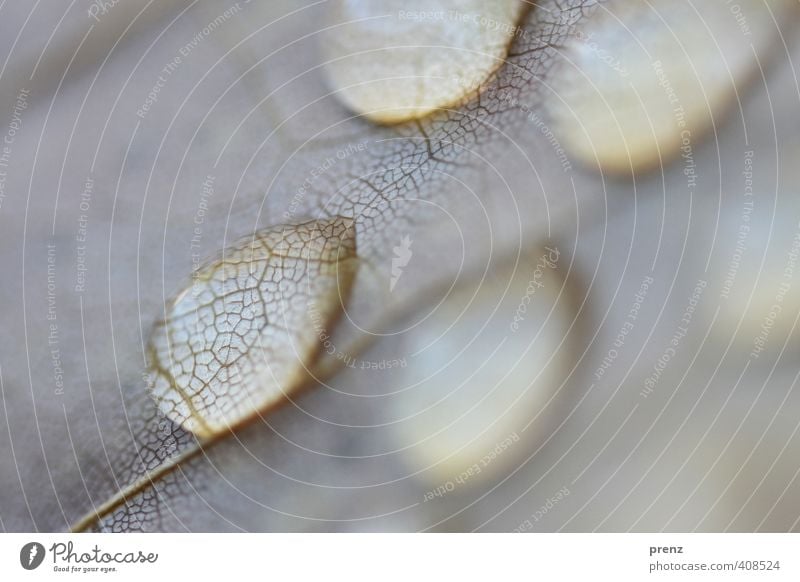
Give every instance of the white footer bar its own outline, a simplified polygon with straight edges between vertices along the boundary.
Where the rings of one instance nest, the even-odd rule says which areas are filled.
[[[92,534],[0,534],[0,580],[115,580],[184,579],[202,575],[202,579],[237,582],[255,574],[269,580],[395,581],[430,580],[581,580],[608,579],[617,581],[668,580],[800,580],[800,537],[795,534],[160,534],[138,535]]]

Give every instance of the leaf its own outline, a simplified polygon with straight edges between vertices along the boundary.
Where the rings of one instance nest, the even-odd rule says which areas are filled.
[[[290,221],[296,216],[343,217],[354,222],[360,266],[342,322],[322,329],[336,349],[332,360],[326,355],[311,372],[319,388],[286,409],[286,414],[306,416],[308,403],[342,393],[345,388],[329,389],[334,375],[371,342],[392,331],[390,324],[447,292],[477,266],[503,259],[535,239],[549,219],[547,195],[512,197],[507,185],[484,167],[483,154],[502,165],[504,152],[515,151],[501,128],[514,129],[521,143],[533,143],[542,161],[555,155],[531,127],[518,124],[530,112],[519,105],[538,107],[538,77],[547,74],[555,44],[584,16],[580,2],[563,9],[555,3],[534,12],[513,45],[511,57],[486,86],[460,107],[435,113],[425,119],[390,128],[376,127],[346,116],[334,97],[309,103],[300,116],[287,115],[281,134],[294,136],[297,149],[272,176],[263,167],[274,167],[269,158],[254,153],[251,163],[263,159],[264,166],[251,173],[252,164],[244,168],[243,195],[232,200],[228,211],[239,226],[258,221],[262,210],[270,220]],[[270,467],[285,454],[275,449],[284,442],[272,427],[283,417],[280,410],[251,426],[242,426],[233,439],[215,437],[198,441],[180,429],[167,427],[145,401],[128,396],[131,417],[144,420],[146,426],[133,432],[133,440],[114,450],[112,464],[121,484],[74,524],[74,528],[118,531],[208,528],[208,519],[214,519],[214,528],[265,529],[264,510],[272,517],[268,529],[294,529],[298,523],[289,509],[265,509],[261,503],[225,507],[225,513],[238,512],[234,527],[219,519],[211,497],[233,494],[230,479],[235,479],[235,491],[259,486],[247,496],[257,500],[267,492],[279,500],[306,492],[314,498],[313,480],[281,479],[284,470],[250,473],[264,466]],[[338,485],[326,490],[343,495],[354,478],[360,480],[376,468],[348,468],[349,464],[322,464],[317,456],[312,464],[298,459],[287,472],[297,475],[311,470]],[[326,423],[315,422],[292,437],[316,440],[316,446],[331,447],[331,460],[340,456],[334,451],[348,440],[343,433],[334,437],[325,431]],[[403,278],[391,289],[393,249],[407,237],[414,241],[415,256],[404,269]],[[329,498],[315,510],[325,515],[346,508],[346,503]],[[570,207],[574,200],[555,191],[552,207]],[[545,162],[542,171],[563,180],[562,168]],[[469,181],[477,185],[478,197],[468,196],[461,186]],[[462,246],[448,214],[468,236]],[[317,128],[309,119],[340,119]],[[328,406],[314,414],[331,414],[337,407]],[[126,388],[126,394],[142,389],[134,383]],[[235,461],[235,470],[219,467]],[[316,511],[304,503],[304,512]]]
[[[212,34],[196,36],[225,11],[210,1],[176,6],[179,17],[150,28],[137,25],[76,59],[96,66],[81,77],[68,70],[58,94],[32,90],[0,211],[3,264],[21,277],[9,277],[1,289],[4,324],[11,330],[2,341],[2,386],[9,430],[0,431],[2,466],[18,468],[0,472],[2,526],[13,530],[78,528],[104,530],[344,529],[383,523],[420,499],[395,456],[382,454],[389,437],[374,423],[379,399],[369,397],[392,383],[392,373],[350,368],[371,340],[384,351],[399,328],[386,323],[407,317],[411,326],[467,277],[514,255],[549,233],[573,236],[572,226],[606,218],[604,187],[594,176],[568,171],[547,127],[543,106],[561,45],[594,10],[594,2],[541,2],[529,11],[502,67],[463,103],[414,122],[383,128],[351,114],[330,91],[318,46],[320,7],[289,2],[249,3],[218,21]],[[190,277],[196,261],[266,228],[302,219],[353,219],[359,257],[343,318],[322,325],[341,360],[313,357],[312,378],[286,405],[234,431],[200,438],[164,417],[146,392],[147,340],[170,295]],[[85,291],[75,291],[76,227],[88,218]],[[182,60],[143,119],[136,114],[164,68],[177,54]],[[414,254],[391,290],[394,250],[408,239]],[[49,345],[48,301],[56,301],[58,344]],[[56,244],[54,300],[48,291],[48,243]],[[52,351],[58,349],[62,391],[55,394]],[[89,211],[80,210],[87,175],[94,179]],[[212,175],[215,193],[206,198],[202,184]],[[68,154],[62,147],[75,128]]]

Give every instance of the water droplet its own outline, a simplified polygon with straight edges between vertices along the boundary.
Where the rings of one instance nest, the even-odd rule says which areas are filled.
[[[205,265],[196,272],[191,283],[167,305],[165,319],[156,324],[150,341],[149,356],[152,369],[150,389],[162,412],[173,421],[200,436],[208,436],[225,430],[278,402],[302,384],[307,366],[313,363],[321,345],[315,325],[325,325],[338,316],[347,297],[356,267],[355,229],[351,219],[336,218],[263,229],[225,250],[220,258]]]
[[[347,0],[333,3],[329,16],[330,29],[320,38],[326,65],[326,71],[338,97],[352,110],[377,122],[394,123],[421,117],[439,108],[455,106],[489,77],[502,63],[511,42],[520,32],[516,25],[526,5],[518,0],[392,0],[381,2]]]
[[[591,166],[599,165],[604,171],[627,172],[655,167],[693,144],[701,132],[710,128],[713,116],[718,116],[727,105],[734,103],[736,93],[766,59],[767,50],[778,37],[771,10],[779,18],[795,2],[787,0],[766,3],[761,0],[744,0],[736,3],[657,0],[645,3],[611,0],[587,17],[584,25],[566,43],[552,76],[551,87],[554,93],[545,101],[553,121],[553,129],[570,153]]]
[[[463,288],[451,294],[432,316],[407,335],[408,366],[404,369],[407,387],[392,396],[394,427],[399,449],[404,447],[411,470],[420,471],[433,482],[445,483],[459,479],[478,482],[514,467],[531,453],[531,444],[539,442],[553,427],[567,388],[561,388],[569,367],[570,342],[568,330],[575,316],[573,304],[558,272],[558,249],[545,249],[511,269],[495,272],[478,287]]]

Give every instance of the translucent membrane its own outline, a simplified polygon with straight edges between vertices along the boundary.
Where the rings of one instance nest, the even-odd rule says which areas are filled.
[[[558,250],[545,249],[515,269],[493,274],[476,289],[463,289],[451,295],[430,318],[410,333],[408,338],[409,366],[405,368],[407,388],[392,396],[394,426],[399,448],[404,448],[411,469],[438,483],[462,481],[478,482],[491,475],[509,471],[530,455],[532,448],[553,426],[560,413],[562,385],[568,371],[571,352],[566,336],[574,317],[573,304],[562,291],[562,281],[557,272]]]
[[[225,250],[220,258],[209,263],[195,273],[193,282],[167,305],[165,319],[155,326],[150,342],[151,390],[163,414],[198,435],[208,436],[227,429],[279,401],[301,385],[306,377],[305,369],[318,354],[319,341],[316,329],[337,316],[348,294],[356,267],[355,231],[351,219],[335,218],[265,229]]]
[[[363,0],[344,0],[331,3],[328,25],[332,27],[319,36],[328,76],[337,96],[353,111],[380,123],[394,123],[421,117],[436,109],[457,105],[467,95],[479,87],[502,63],[511,42],[520,31],[516,26],[525,4],[517,0],[390,0],[379,2]]]
[[[768,49],[780,42],[775,17],[779,23],[796,2],[789,0],[743,0],[735,2],[689,2],[685,0],[653,0],[646,2],[612,0],[599,6],[564,46],[551,79],[552,95],[546,102],[559,138],[573,156],[591,165],[599,165],[604,171],[621,172],[655,167],[692,145],[699,133],[710,128],[713,115],[717,123],[725,105],[733,103],[737,93],[766,60]]]

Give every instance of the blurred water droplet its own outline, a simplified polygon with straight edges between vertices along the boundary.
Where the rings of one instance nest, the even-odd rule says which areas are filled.
[[[514,468],[527,457],[553,427],[565,400],[559,392],[570,368],[571,344],[566,337],[575,316],[572,299],[563,287],[563,282],[558,272],[558,249],[546,249],[516,266],[494,274],[477,288],[462,289],[450,295],[432,316],[408,334],[408,367],[403,369],[408,387],[392,396],[395,433],[413,471],[423,471],[426,478],[436,483],[481,481]]]
[[[780,37],[772,13],[779,22],[795,2],[791,0],[744,0],[733,3],[654,0],[646,3],[612,0],[601,5],[566,43],[552,75],[551,87],[554,93],[546,100],[556,134],[572,155],[592,166],[599,165],[604,171],[621,172],[656,167],[692,145],[701,132],[710,128],[713,115],[718,125],[724,107],[735,102],[736,94],[767,60],[769,50]]]
[[[438,108],[454,106],[486,80],[502,63],[511,42],[520,32],[517,25],[525,4],[517,0],[392,0],[380,2],[360,0],[343,0],[332,3],[328,23],[332,28],[321,35],[321,45],[327,73],[338,97],[353,111],[380,123],[394,123],[423,116]]]
[[[194,274],[192,282],[167,305],[165,319],[155,325],[149,348],[152,381],[150,389],[162,412],[170,419],[198,435],[208,436],[227,429],[276,403],[301,385],[305,377],[305,368],[313,362],[321,346],[316,328],[324,326],[341,313],[356,269],[355,229],[351,219],[335,218],[264,229],[225,250],[220,258],[202,267]]]

